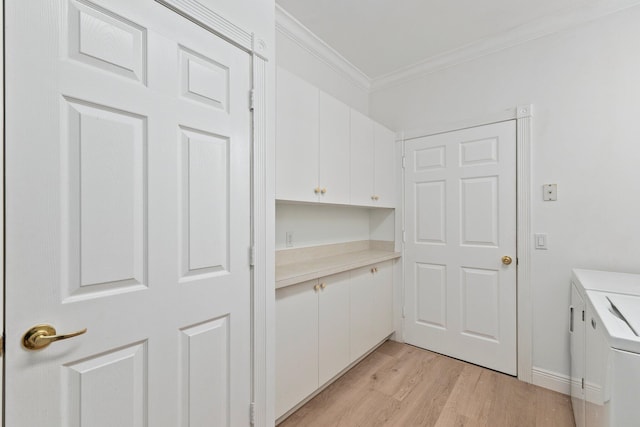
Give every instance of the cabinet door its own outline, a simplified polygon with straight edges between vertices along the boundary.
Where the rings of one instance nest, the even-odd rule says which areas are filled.
[[[387,261],[374,266],[375,270],[373,277],[373,294],[372,303],[374,306],[373,311],[374,315],[371,320],[374,336],[373,338],[374,344],[379,342],[391,334],[394,330],[393,323],[393,276],[392,261]]]
[[[350,199],[352,205],[374,206],[373,200],[374,192],[374,131],[373,122],[367,117],[352,109],[351,111],[350,148]]]
[[[350,343],[349,325],[350,321],[349,286],[350,278],[349,271],[320,279],[322,288],[319,294],[319,385],[323,385],[342,370],[347,367],[350,362]]]
[[[319,174],[318,185],[322,190],[319,201],[327,203],[348,204],[350,200],[350,109],[344,104],[320,91],[319,98]]]
[[[276,290],[276,315],[276,417],[280,417],[303,399],[316,390],[318,385],[318,295],[314,288],[318,280],[315,280]]]
[[[570,322],[570,338],[571,372],[570,385],[572,405],[576,427],[585,427],[585,397],[584,393],[583,382],[585,375],[585,327],[584,316],[585,304],[575,285],[571,284],[571,291]]]
[[[281,200],[318,201],[318,194],[314,191],[318,186],[318,125],[319,103],[319,90],[301,79],[283,69],[278,68],[276,97],[277,101],[276,128],[276,198]]]
[[[376,344],[376,340],[375,326],[371,323],[375,314],[373,300],[374,296],[373,275],[373,266],[356,269],[351,271],[350,288],[350,337],[351,344],[350,355],[351,362],[355,361]]]
[[[375,122],[374,127],[374,194],[375,196],[374,205],[384,207],[395,207],[395,194],[396,190],[395,181],[395,164],[396,160],[395,153],[395,133]]]

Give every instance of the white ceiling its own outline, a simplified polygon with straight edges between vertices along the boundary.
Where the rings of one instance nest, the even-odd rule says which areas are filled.
[[[475,42],[510,30],[536,20],[595,2],[595,0],[379,0],[276,0],[279,5],[363,72],[370,78],[374,79]]]

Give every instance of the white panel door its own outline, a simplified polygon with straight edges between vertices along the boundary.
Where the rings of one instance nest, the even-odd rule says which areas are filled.
[[[326,203],[348,204],[350,200],[350,156],[349,149],[350,139],[350,108],[327,94],[319,92],[319,174],[318,183],[321,190],[318,201]]]
[[[318,130],[319,90],[305,81],[283,69],[279,67],[277,71],[276,123],[276,198],[283,200],[308,201],[313,202],[318,201],[319,192],[318,181],[319,135]]]
[[[250,56],[152,0],[32,0],[6,2],[6,161],[6,394],[5,417],[8,426],[249,426],[250,378],[250,271],[247,254],[250,243],[250,114],[249,110]],[[21,345],[23,334],[34,325],[48,322],[63,334],[87,328],[86,333],[32,352]]]
[[[516,371],[516,137],[515,120],[411,140],[406,143],[405,206],[407,240],[405,248],[405,276],[406,342],[513,375]],[[508,265],[501,261],[505,255],[514,261]]]

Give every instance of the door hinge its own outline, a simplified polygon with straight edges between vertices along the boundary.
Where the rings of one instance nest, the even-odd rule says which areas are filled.
[[[585,312],[586,311],[582,310],[582,320],[584,323],[585,319]]]
[[[406,243],[406,232],[403,228],[402,233],[402,242],[405,243]]]
[[[403,305],[402,310],[402,317],[404,320],[405,316],[405,308]]]
[[[403,169],[406,168],[406,157],[404,156],[402,156],[402,167]]]
[[[254,266],[255,264],[255,247],[253,246],[252,245],[249,249],[249,266]]]
[[[581,380],[581,388],[584,389],[585,387],[584,383],[585,381],[583,377]]]
[[[255,403],[251,401],[249,410],[250,414],[250,423],[251,425],[255,425]]]
[[[249,107],[250,111],[253,111],[255,107],[255,89],[251,89],[249,95]]]
[[[0,357],[3,357],[5,352],[5,342],[3,334],[1,337],[0,335]]]

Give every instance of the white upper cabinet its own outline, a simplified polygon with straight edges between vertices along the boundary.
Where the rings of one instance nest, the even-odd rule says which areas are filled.
[[[393,132],[285,70],[278,67],[277,76],[276,156],[276,199],[284,200],[383,207],[395,207],[395,136]]]
[[[303,80],[279,67],[277,75],[276,158],[276,198],[283,200],[310,201],[318,201],[318,193],[319,113],[319,90]]]
[[[350,157],[349,153],[350,135],[350,109],[344,104],[320,91],[319,102],[319,171],[318,186],[320,190],[318,201],[325,203],[346,204],[350,203]]]
[[[395,207],[395,164],[396,160],[395,151],[395,133],[379,124],[374,122],[374,201],[374,206],[387,207]]]
[[[357,205],[373,206],[374,186],[374,122],[366,116],[352,109],[351,114],[350,168],[351,184],[350,188],[351,198],[351,203]]]

